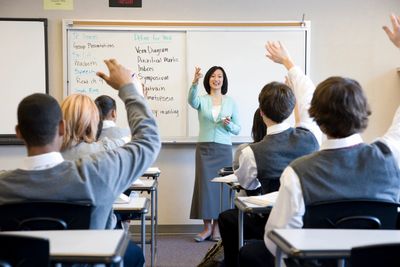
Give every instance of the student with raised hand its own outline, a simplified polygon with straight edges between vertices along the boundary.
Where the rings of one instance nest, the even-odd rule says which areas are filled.
[[[303,227],[303,216],[306,211],[306,206],[316,202],[346,199],[362,199],[381,200],[399,203],[400,199],[400,172],[399,168],[400,160],[400,107],[396,112],[392,124],[386,133],[371,144],[364,143],[360,134],[368,126],[368,117],[371,113],[361,85],[353,79],[341,77],[330,77],[318,85],[311,102],[309,113],[327,136],[327,140],[321,145],[321,150],[293,161],[284,171],[280,179],[281,183],[277,200],[272,210],[265,228],[264,241],[258,241],[242,247],[240,254],[240,265],[245,266],[274,266],[274,257],[276,250],[276,246],[267,236],[268,232],[274,229],[295,229]]]
[[[207,71],[203,83],[205,89],[207,94],[198,96],[198,84],[199,80],[202,76],[201,69],[196,67],[193,81],[188,96],[188,104],[198,111],[199,127],[199,131],[198,142],[196,146],[196,159],[195,182],[190,215],[190,219],[203,219],[204,225],[204,230],[195,236],[195,241],[200,242],[210,238],[216,241],[220,239],[218,225],[216,220],[220,211],[220,197],[219,185],[209,181],[217,175],[219,169],[232,164],[232,147],[231,134],[235,135],[239,134],[240,128],[238,117],[238,110],[235,101],[230,97],[226,95],[228,91],[228,80],[225,72],[223,68],[218,66],[214,66]],[[222,207],[228,207],[227,200]],[[229,194],[226,190],[224,193]]]
[[[390,17],[392,25],[392,29],[391,29],[387,26],[383,26],[383,28],[387,35],[394,45],[398,48],[400,48],[400,16],[397,16],[393,14]]]
[[[129,129],[117,127],[116,122],[117,116],[116,101],[111,97],[107,95],[101,95],[94,100],[100,110],[102,115],[102,127],[99,139],[100,141],[106,137],[110,139],[119,139],[129,137],[130,139],[130,133]]]
[[[65,133],[65,122],[62,117],[61,107],[53,97],[43,94],[33,94],[24,98],[19,104],[17,113],[18,121],[16,128],[17,137],[23,140],[27,149],[27,155],[19,169],[0,173],[0,204],[28,200],[86,202],[91,203],[93,207],[90,225],[91,229],[105,229],[107,222],[112,215],[112,207],[114,200],[148,168],[155,160],[161,147],[159,134],[154,117],[151,110],[132,82],[130,71],[118,64],[117,60],[104,60],[110,72],[109,77],[103,73],[98,73],[108,84],[118,91],[119,96],[125,104],[129,123],[132,134],[132,140],[122,147],[109,151],[85,156],[75,161],[64,160],[60,152],[61,147]],[[124,258],[125,266],[143,266],[144,260],[140,248],[131,244]]]
[[[280,185],[279,178],[286,166],[294,159],[318,150],[321,137],[321,132],[316,124],[308,115],[308,109],[315,86],[307,76],[295,65],[285,47],[281,43],[268,42],[266,46],[268,52],[267,57],[277,63],[284,65],[288,71],[288,78],[293,86],[293,90],[284,83],[272,82],[264,86],[259,95],[259,105],[262,118],[267,127],[267,133],[262,141],[250,145],[243,150],[239,160],[239,168],[234,172],[241,186],[248,190],[253,190],[261,186],[263,195],[278,190]],[[234,209],[222,212],[219,216],[219,223],[224,249],[224,260],[227,267],[238,266],[238,212]],[[246,214],[243,224],[244,239],[263,239],[265,224],[268,218],[268,213],[261,216],[257,214]],[[287,120],[294,110],[296,103],[299,117],[295,127],[291,127]]]

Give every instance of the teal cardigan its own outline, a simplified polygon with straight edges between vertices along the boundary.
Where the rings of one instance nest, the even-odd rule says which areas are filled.
[[[213,142],[223,144],[232,144],[231,138],[231,134],[238,135],[241,129],[239,124],[238,115],[238,110],[236,104],[232,98],[228,96],[223,96],[221,106],[221,110],[216,121],[215,122],[212,113],[212,99],[210,95],[206,95],[198,96],[198,85],[192,85],[189,91],[188,102],[192,107],[198,111],[199,127],[200,129],[198,139],[199,142]],[[228,125],[224,126],[222,118],[227,116],[231,116],[231,121]]]

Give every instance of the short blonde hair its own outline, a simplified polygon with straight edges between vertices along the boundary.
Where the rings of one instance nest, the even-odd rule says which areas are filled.
[[[95,103],[89,96],[81,94],[74,94],[69,96],[62,102],[61,107],[66,126],[66,131],[63,139],[62,150],[68,149],[82,142],[91,143],[96,141],[96,134],[98,130],[99,119],[99,111]]]

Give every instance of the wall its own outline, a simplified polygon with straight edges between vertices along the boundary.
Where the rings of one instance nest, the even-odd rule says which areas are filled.
[[[62,52],[61,19],[66,18],[89,19],[172,20],[249,21],[282,20],[300,20],[303,12],[312,23],[311,50],[311,78],[317,83],[331,75],[344,75],[357,79],[365,88],[373,113],[370,120],[370,126],[362,136],[369,141],[382,134],[390,124],[393,113],[400,102],[400,79],[395,70],[400,64],[400,52],[390,44],[381,28],[382,25],[390,23],[388,16],[392,12],[400,14],[399,0],[360,0],[348,1],[344,0],[332,1],[308,0],[298,1],[282,0],[278,1],[268,0],[254,0],[250,1],[234,0],[187,0],[183,1],[173,0],[144,0],[142,9],[108,8],[108,0],[75,0],[73,11],[43,11],[43,0],[1,0],[0,5],[0,17],[44,17],[49,19],[49,47],[50,93],[58,99],[62,99]],[[162,171],[159,189],[159,224],[192,224],[201,222],[188,219],[193,185],[194,165],[194,145],[170,145],[164,145],[156,164]],[[25,148],[16,146],[0,146],[0,169],[16,168],[25,154]],[[243,74],[251,76],[251,68],[246,68]],[[26,71],[21,65],[21,76]]]

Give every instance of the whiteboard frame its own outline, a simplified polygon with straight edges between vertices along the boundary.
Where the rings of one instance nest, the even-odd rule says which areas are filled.
[[[63,97],[67,97],[70,91],[68,81],[68,47],[67,32],[70,30],[120,30],[163,31],[182,31],[186,32],[193,31],[219,31],[222,29],[225,31],[235,31],[239,29],[247,30],[264,28],[270,30],[274,29],[279,30],[286,29],[284,30],[292,29],[297,31],[300,29],[305,32],[305,63],[304,70],[306,75],[310,75],[310,59],[311,21],[170,21],[148,20],[96,20],[74,19],[63,19],[62,27],[63,49]],[[188,144],[197,142],[197,137],[189,136],[189,130],[186,128],[186,136],[180,137],[161,138],[163,143],[176,144]],[[232,143],[252,142],[251,137],[240,137],[232,136]],[[189,108],[187,104],[186,109],[188,120],[188,110]],[[189,127],[188,122],[185,127]],[[188,77],[188,72],[185,76]]]
[[[36,22],[42,22],[43,24],[43,31],[44,51],[45,59],[44,57],[45,71],[45,91],[41,93],[49,94],[49,78],[48,55],[48,19],[46,18],[5,18],[1,17],[0,21],[13,21]],[[10,133],[8,134],[0,134],[0,145],[24,145],[23,141],[17,138],[15,133]],[[17,114],[12,114],[12,116],[17,116]]]

